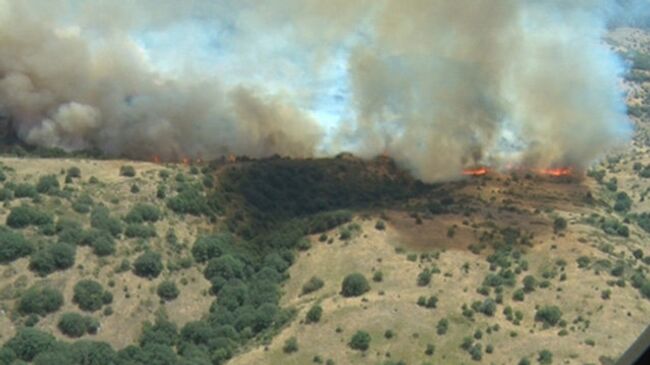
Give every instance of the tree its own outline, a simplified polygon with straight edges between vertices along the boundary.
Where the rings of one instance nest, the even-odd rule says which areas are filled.
[[[427,269],[424,269],[424,270],[420,272],[417,278],[417,285],[420,286],[426,286],[431,282],[432,274],[431,270]]]
[[[136,172],[134,167],[130,165],[124,165],[120,167],[120,176],[130,177],[134,177],[136,174]]]
[[[56,242],[49,245],[33,254],[30,259],[29,268],[42,276],[45,276],[57,270],[65,270],[73,266],[75,262],[76,250],[76,246],[61,242]]]
[[[19,359],[29,362],[33,360],[35,356],[50,349],[55,345],[56,339],[52,335],[33,328],[26,327],[18,330],[17,334],[6,343],[5,346],[13,351]]]
[[[128,223],[140,223],[147,222],[154,223],[158,221],[161,217],[161,213],[159,209],[155,205],[142,203],[138,203],[132,208],[126,216],[124,220]]]
[[[170,281],[164,281],[160,283],[157,289],[157,293],[160,298],[165,301],[169,301],[173,300],[177,298],[179,294],[179,290],[174,282]]]
[[[437,334],[440,335],[445,335],[448,330],[449,325],[449,321],[445,318],[444,318],[440,320],[437,325]]]
[[[81,310],[92,312],[99,310],[104,304],[108,304],[112,302],[112,294],[109,292],[104,290],[101,284],[93,280],[85,279],[78,282],[74,287],[73,291],[74,293],[73,298],[73,302],[77,304]]]
[[[316,276],[312,276],[302,287],[302,295],[305,295],[316,291],[320,289],[324,286],[324,281]]]
[[[64,300],[61,292],[55,289],[47,287],[40,287],[34,286],[27,290],[20,298],[18,304],[18,310],[22,315],[37,314],[43,316],[56,311],[63,305]]]
[[[220,256],[229,251],[231,246],[234,242],[234,237],[228,233],[223,233],[210,236],[203,236],[198,238],[195,242],[192,248],[192,254],[195,260],[200,263],[203,263]]]
[[[314,304],[309,310],[306,315],[306,322],[309,323],[315,323],[319,322],[322,315],[323,310],[321,306],[317,304]]]
[[[539,363],[543,365],[550,364],[552,363],[553,354],[549,350],[545,349],[541,351],[540,350],[538,359]]]
[[[562,313],[559,307],[555,306],[545,306],[538,309],[535,315],[535,320],[538,321],[543,322],[545,326],[553,326],[557,324],[560,320],[562,316]]]
[[[30,225],[41,226],[54,223],[52,216],[46,213],[42,212],[36,208],[25,205],[22,205],[17,207],[12,208],[6,220],[7,226],[18,229],[25,228]]]
[[[69,337],[76,338],[83,336],[87,330],[86,325],[86,321],[84,317],[78,313],[70,312],[62,315],[57,325],[58,329],[64,334]]]
[[[54,175],[48,175],[40,177],[36,186],[37,193],[50,194],[54,194],[58,193],[60,189],[60,185],[56,176]]]
[[[534,291],[537,285],[537,281],[534,276],[530,275],[527,275],[523,280],[524,287],[524,291],[526,292],[530,292]]]
[[[67,176],[69,176],[71,178],[80,178],[81,176],[81,171],[78,167],[74,166],[72,167],[70,167],[67,171]]]
[[[12,231],[3,227],[0,227],[0,264],[6,264],[23,257],[30,255],[33,251],[33,245],[25,239],[22,234]]]
[[[244,277],[244,271],[245,265],[242,261],[230,254],[211,259],[208,263],[204,271],[204,275],[207,280],[216,277],[220,277],[226,280],[235,279],[240,279]]]
[[[147,251],[138,257],[135,261],[133,266],[134,268],[134,273],[139,276],[151,279],[158,277],[162,271],[163,267],[161,256],[160,254],[151,251]]]
[[[359,330],[352,337],[349,343],[348,342],[349,347],[355,350],[366,351],[369,347],[371,340],[371,336],[367,332]]]
[[[285,342],[283,348],[283,352],[288,354],[293,353],[298,351],[298,343],[296,337],[289,337]]]
[[[359,296],[369,291],[370,287],[368,282],[364,275],[360,273],[352,273],[345,277],[342,283],[342,287],[341,294],[345,297],[352,297]]]

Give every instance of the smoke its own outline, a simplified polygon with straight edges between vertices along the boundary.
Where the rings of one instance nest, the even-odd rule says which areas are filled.
[[[464,167],[476,164],[521,164],[531,167],[570,165],[583,168],[607,150],[627,140],[630,133],[619,77],[624,70],[623,64],[602,41],[608,26],[650,11],[645,1],[631,0],[457,0],[358,0],[354,1],[276,0],[263,2],[248,0],[87,1],[65,0],[0,1],[0,111],[11,116],[20,137],[29,143],[68,149],[99,148],[110,154],[144,158],[156,155],[168,160],[190,155],[210,158],[233,152],[258,157],[277,154],[301,157],[350,150],[367,157],[386,152],[418,177],[430,181],[457,177]],[[193,31],[169,38],[158,48],[142,46],[142,37],[163,35],[189,27]],[[321,117],[334,108],[339,120],[324,122]]]

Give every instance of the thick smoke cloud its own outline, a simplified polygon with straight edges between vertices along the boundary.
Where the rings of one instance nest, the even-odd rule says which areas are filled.
[[[72,149],[98,147],[110,154],[146,158],[156,154],[169,160],[184,156],[214,157],[231,152],[259,157],[277,153],[297,157],[351,150],[367,157],[386,152],[427,182],[457,177],[464,167],[480,163],[499,167],[516,163],[531,167],[570,165],[582,167],[627,138],[630,130],[618,81],[624,65],[603,43],[602,38],[612,23],[649,10],[643,1],[631,0],[457,0],[329,0],[216,1],[200,0],[134,1],[0,0],[0,107],[11,116],[21,138],[30,143]],[[205,71],[194,69],[167,74],[156,71],[149,56],[133,39],[143,31],[163,32],[176,25],[192,23],[229,35],[220,40],[237,66],[220,73],[218,67]],[[316,118],[322,83],[329,83],[343,90],[337,99],[344,109],[339,124],[326,138]],[[328,71],[343,61],[346,75],[331,80]]]

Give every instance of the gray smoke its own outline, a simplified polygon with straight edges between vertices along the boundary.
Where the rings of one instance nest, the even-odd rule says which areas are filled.
[[[184,156],[215,157],[229,152],[257,157],[278,154],[300,157],[321,153],[334,154],[346,148],[367,157],[386,152],[427,182],[457,177],[465,166],[520,164],[530,167],[584,166],[627,139],[630,131],[618,78],[623,71],[622,63],[602,41],[609,24],[649,10],[646,2],[634,0],[456,0],[328,0],[215,1],[201,0],[134,1],[0,0],[0,107],[13,118],[20,137],[29,143],[73,149],[97,147],[110,154],[146,158],[156,154],[168,160]],[[193,72],[171,75],[157,73],[130,35],[146,30],[164,31],[178,23],[195,22],[231,31],[231,50],[241,58],[237,69],[243,79],[256,74],[259,82],[233,82],[239,75]],[[340,123],[324,144],[324,132],[304,102],[320,96],[303,80],[323,80],[323,71],[343,57],[347,65],[345,81],[348,95]],[[280,73],[295,92],[280,92],[267,77]],[[284,58],[301,60],[294,68],[287,67]],[[282,44],[285,54],[275,50]]]

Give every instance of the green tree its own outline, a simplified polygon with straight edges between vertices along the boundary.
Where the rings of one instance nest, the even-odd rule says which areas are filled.
[[[50,194],[54,194],[58,193],[60,189],[60,185],[56,176],[57,175],[48,175],[40,177],[36,186],[37,193]]]
[[[366,351],[369,347],[371,341],[371,337],[369,333],[360,330],[355,333],[352,337],[349,343],[348,342],[349,347],[355,350]]]
[[[138,257],[133,264],[134,272],[138,276],[147,278],[152,279],[158,277],[162,271],[163,267],[161,256],[160,254],[151,251],[147,251]]]
[[[538,309],[535,315],[535,320],[542,322],[547,326],[555,326],[561,319],[562,313],[559,307],[555,306],[545,306]]]
[[[12,231],[3,227],[0,227],[0,264],[6,264],[23,257],[30,255],[33,251],[33,245],[25,239],[22,234]]]
[[[85,318],[81,315],[73,312],[68,312],[70,313],[65,313],[61,316],[57,325],[58,329],[64,334],[69,337],[76,338],[83,336],[87,331]]]
[[[35,356],[52,348],[55,344],[56,340],[52,335],[33,328],[23,328],[18,330],[17,334],[6,343],[5,346],[13,351],[19,359],[29,362],[33,360]]]
[[[52,216],[33,207],[25,205],[22,205],[17,207],[12,208],[6,220],[7,226],[18,229],[25,228],[30,225],[41,226],[54,223]]]
[[[370,287],[368,282],[364,275],[360,273],[352,273],[345,277],[342,283],[342,287],[341,294],[345,297],[352,297],[359,296],[369,291]]]
[[[112,294],[109,292],[104,290],[101,284],[93,280],[85,279],[78,282],[74,287],[73,291],[74,293],[73,298],[73,302],[77,304],[81,310],[92,312],[99,310],[104,304],[108,304],[112,302]]]
[[[317,304],[314,304],[309,310],[306,315],[306,323],[316,323],[320,321],[323,311],[323,310],[321,306]]]
[[[171,301],[177,298],[179,294],[179,290],[175,283],[171,281],[164,281],[160,283],[157,289],[157,293],[160,298],[165,301]]]
[[[18,310],[22,315],[37,314],[43,316],[56,311],[62,306],[64,301],[63,296],[58,290],[52,288],[35,286],[28,289],[21,297],[18,302]]]

